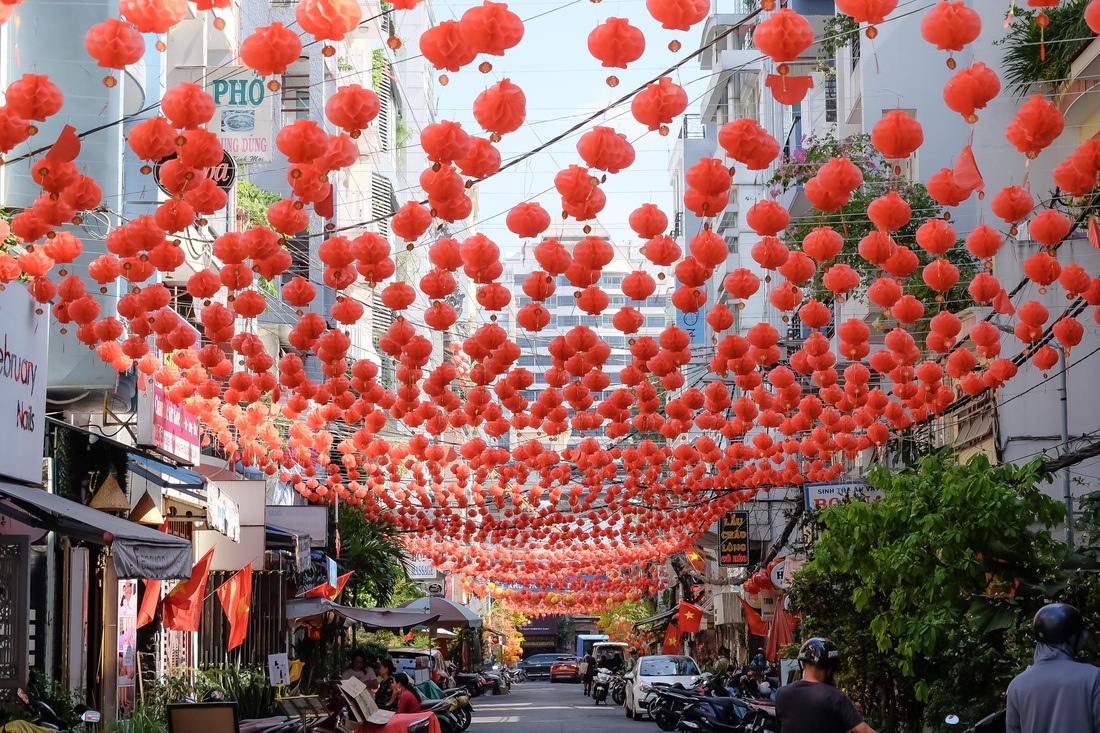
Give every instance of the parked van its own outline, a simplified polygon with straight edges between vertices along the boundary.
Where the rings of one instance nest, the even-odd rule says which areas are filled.
[[[597,660],[597,665],[602,666],[616,672],[626,672],[629,646],[626,642],[608,642],[604,641],[595,643],[592,648],[593,657]],[[600,665],[602,655],[607,658],[608,663]]]

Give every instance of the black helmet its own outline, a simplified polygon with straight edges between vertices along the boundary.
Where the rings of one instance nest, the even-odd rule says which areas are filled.
[[[1057,645],[1069,643],[1076,653],[1084,645],[1086,634],[1082,615],[1074,606],[1062,603],[1054,603],[1042,607],[1036,614],[1034,618],[1034,629],[1036,637],[1039,641],[1049,645]]]
[[[830,671],[835,670],[839,662],[839,649],[830,639],[819,637],[815,637],[807,640],[801,647],[797,658],[800,663],[812,665]]]

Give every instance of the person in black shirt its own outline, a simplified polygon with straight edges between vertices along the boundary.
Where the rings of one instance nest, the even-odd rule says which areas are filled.
[[[831,640],[815,637],[802,644],[798,657],[803,669],[803,679],[781,687],[777,693],[775,703],[776,712],[783,733],[876,733],[873,729],[865,722],[852,701],[842,692],[836,688],[833,680],[839,660],[839,650]]]

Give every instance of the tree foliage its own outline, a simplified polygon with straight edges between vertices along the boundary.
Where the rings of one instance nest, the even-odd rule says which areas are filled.
[[[338,528],[341,542],[340,561],[344,572],[353,571],[343,598],[344,604],[362,607],[381,607],[389,604],[399,589],[404,589],[402,595],[409,595],[405,566],[406,552],[399,539],[397,529],[390,522],[368,519],[362,511],[351,510],[341,514]]]
[[[653,602],[647,599],[628,600],[608,605],[598,616],[597,625],[608,636],[611,641],[634,641],[633,624],[655,614],[656,608]]]
[[[1089,0],[1074,0],[1062,6],[1035,10],[1015,7],[1007,23],[1008,31],[996,43],[1005,45],[1003,60],[1005,81],[1020,98],[1031,92],[1042,90],[1034,87],[1046,84],[1056,88],[1066,85],[1073,62],[1093,39],[1093,34],[1084,20],[1084,10]],[[1050,20],[1046,28],[1041,28],[1037,21],[1040,11]]]
[[[840,678],[876,721],[888,730],[917,731],[925,724],[935,728],[948,712],[976,714],[995,710],[1008,680],[1023,666],[1030,650],[1029,620],[1036,607],[1055,590],[1050,582],[1063,574],[1065,551],[1048,529],[1064,519],[1064,507],[1042,493],[1037,484],[1050,480],[1039,460],[1018,468],[1011,465],[991,466],[983,455],[960,465],[946,449],[925,455],[918,463],[896,474],[879,465],[870,471],[869,481],[886,494],[880,501],[838,504],[819,515],[824,528],[811,560],[796,577],[791,596],[794,607],[805,615],[801,635],[822,634],[836,639],[849,660]]]

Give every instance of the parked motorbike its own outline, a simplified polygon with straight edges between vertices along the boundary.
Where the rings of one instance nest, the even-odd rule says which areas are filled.
[[[657,684],[652,687],[652,697],[649,702],[647,712],[662,731],[672,731],[677,730],[684,711],[688,706],[707,694],[704,678],[698,678],[694,681],[691,689],[678,685],[671,685]]]
[[[781,728],[776,714],[774,702],[770,700],[745,700],[748,711],[743,723],[745,733],[778,733]]]
[[[458,723],[460,731],[464,731],[469,728],[472,721],[472,714],[474,710],[470,702],[470,697],[468,691],[464,688],[460,687],[447,691],[447,696],[455,701],[455,706],[452,710],[452,714]]]
[[[610,683],[610,694],[613,702],[620,707],[624,705],[626,697],[626,690],[627,680],[625,676],[620,674],[612,677]]]
[[[421,699],[421,711],[434,713],[438,720],[442,733],[460,733],[464,730],[455,714],[458,704],[454,698],[447,697],[438,700],[426,699]]]
[[[985,717],[978,721],[973,725],[962,732],[964,733],[1004,733],[1006,729],[1006,711],[1003,710]],[[955,715],[948,715],[945,721],[948,725],[960,725],[961,721],[959,717]]]
[[[591,693],[591,697],[596,705],[606,701],[608,697],[613,673],[609,670],[605,668],[599,668],[595,677]]]
[[[486,685],[484,680],[481,675],[474,673],[455,673],[455,680],[456,684],[467,689],[471,697],[476,697],[485,693],[486,689]]]
[[[524,670],[517,668],[509,668],[504,671],[505,676],[510,686],[523,683],[529,680]]]
[[[21,701],[29,708],[31,715],[27,722],[36,727],[59,731],[76,731],[86,725],[100,723],[101,714],[85,705],[78,705],[73,708],[75,719],[65,719],[57,713],[45,702],[41,700],[32,699],[24,689],[18,688],[17,694]]]

